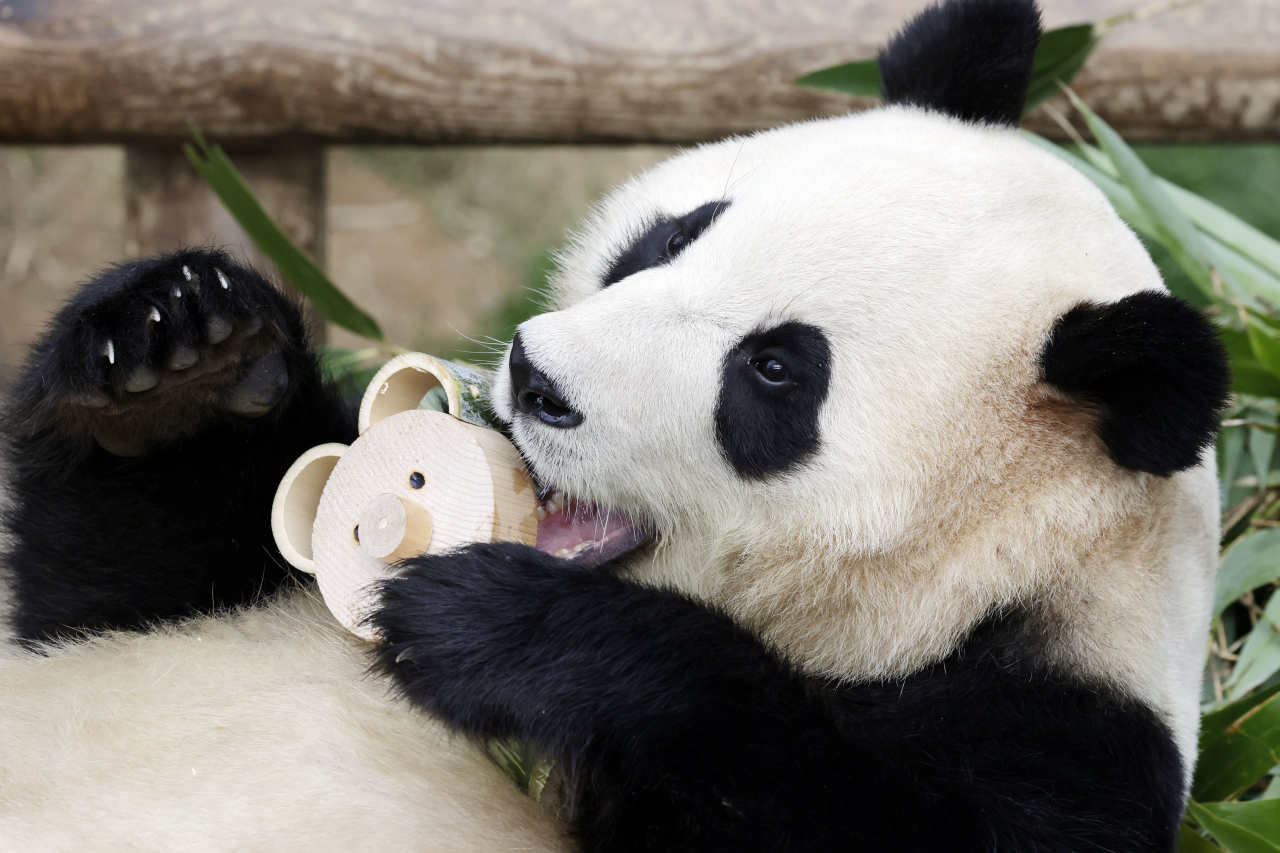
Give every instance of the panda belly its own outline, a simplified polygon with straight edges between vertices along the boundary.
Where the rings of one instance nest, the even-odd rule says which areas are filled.
[[[393,696],[386,680],[368,674],[365,648],[339,628],[311,593],[295,592],[254,610],[218,618],[206,617],[146,634],[109,635],[49,652],[43,657],[19,655],[0,662],[0,755],[0,848],[35,851],[82,850],[443,851],[568,850],[556,818],[525,796],[478,748]]]

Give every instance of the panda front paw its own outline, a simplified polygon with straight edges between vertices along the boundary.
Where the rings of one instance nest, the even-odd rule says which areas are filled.
[[[376,651],[379,668],[391,675],[410,700],[454,726],[473,735],[505,736],[521,730],[520,717],[543,707],[547,689],[564,676],[564,651],[573,631],[562,624],[582,598],[584,573],[567,562],[514,542],[471,545],[446,554],[426,555],[406,561],[402,575],[382,583],[380,606],[369,619],[383,639]]]
[[[92,439],[116,455],[135,456],[195,433],[219,417],[257,418],[275,409],[289,392],[291,365],[305,351],[305,328],[299,312],[288,298],[253,270],[238,264],[223,252],[192,250],[121,265],[88,282],[56,316],[46,336],[36,346],[12,397],[8,423],[10,431],[28,434],[48,429],[67,438]]]

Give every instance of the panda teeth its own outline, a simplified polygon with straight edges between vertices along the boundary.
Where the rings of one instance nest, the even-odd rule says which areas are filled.
[[[541,499],[538,506],[538,518],[540,522],[549,516],[555,515],[568,508],[568,500],[559,489],[553,489]]]

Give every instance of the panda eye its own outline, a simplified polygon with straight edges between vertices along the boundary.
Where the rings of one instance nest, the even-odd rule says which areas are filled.
[[[767,328],[759,328],[747,334],[725,353],[715,419],[717,440],[730,464],[744,478],[759,479],[793,468],[817,450],[820,444],[819,415],[830,385],[832,354],[825,334],[819,328],[797,321],[789,321]]]
[[[688,240],[682,229],[676,231],[669,237],[665,247],[665,252],[668,257],[674,257],[687,245]]]
[[[729,200],[721,199],[704,204],[681,216],[663,216],[655,220],[643,233],[636,235],[631,242],[614,260],[602,281],[602,286],[607,287],[641,271],[650,269],[669,263],[700,237],[729,205]]]
[[[785,364],[773,357],[763,357],[752,360],[752,365],[760,375],[768,382],[774,384],[780,384],[786,382],[790,377],[790,372]]]

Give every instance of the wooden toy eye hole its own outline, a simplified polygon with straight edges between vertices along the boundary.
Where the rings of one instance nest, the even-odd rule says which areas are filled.
[[[425,483],[425,479],[422,473],[414,471],[409,478],[409,483],[412,489],[421,489]]]
[[[356,543],[358,544],[360,541],[359,525],[356,525],[353,529],[353,536]]]

